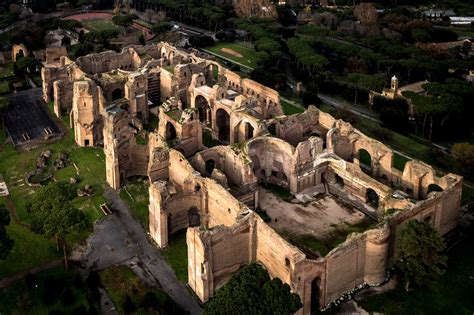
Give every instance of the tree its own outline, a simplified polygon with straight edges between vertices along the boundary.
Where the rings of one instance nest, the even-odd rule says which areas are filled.
[[[382,89],[385,83],[385,78],[383,75],[379,74],[372,75],[359,73],[352,73],[348,75],[349,82],[350,81],[355,92],[354,102],[357,106],[357,99],[358,91],[360,90],[368,94],[370,91],[378,91]]]
[[[112,18],[112,20],[116,25],[124,27],[129,27],[133,24],[133,20],[136,19],[138,19],[138,16],[134,14],[128,14],[126,15],[117,15]]]
[[[470,177],[474,177],[474,144],[463,142],[465,143],[457,143],[453,145],[451,151],[455,158],[457,162],[459,168],[463,174]]]
[[[430,223],[411,220],[401,229],[397,245],[398,253],[398,257],[397,266],[405,278],[407,291],[412,281],[418,286],[422,286],[432,282],[438,278],[443,274],[447,265],[447,257],[444,252],[446,248],[443,239]]]
[[[270,280],[268,273],[261,265],[255,264],[251,264],[245,266],[238,272],[232,276],[228,283],[218,290],[214,297],[205,305],[205,314],[227,314],[231,315],[236,314],[293,314],[302,307],[300,299],[297,294],[291,293],[290,288],[287,284],[283,284],[281,280],[277,278]]]
[[[165,22],[161,22],[153,25],[151,29],[153,33],[158,34],[164,33],[169,31],[171,30],[171,26],[169,23]]]
[[[68,267],[67,248],[66,236],[74,232],[81,232],[87,228],[87,221],[84,213],[78,209],[73,207],[70,201],[76,196],[74,187],[64,183],[56,182],[50,184],[35,194],[31,202],[27,203],[27,209],[32,215],[32,220],[31,227],[33,231],[38,234],[43,234],[49,237],[55,237],[58,250],[60,240],[62,245],[65,266]]]
[[[371,3],[365,2],[359,4],[355,6],[354,11],[354,16],[364,25],[368,25],[373,24],[377,21],[378,17],[378,13],[376,7]]]
[[[0,204],[0,260],[5,260],[13,248],[14,242],[8,235],[5,227],[10,224],[10,218],[8,210],[4,204]]]

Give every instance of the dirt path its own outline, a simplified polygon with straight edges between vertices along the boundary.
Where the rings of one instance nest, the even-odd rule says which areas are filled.
[[[43,264],[18,273],[9,277],[3,278],[0,282],[0,289],[7,287],[11,285],[15,282],[22,279],[28,274],[34,274],[56,267],[61,266],[63,261],[62,259],[58,259],[56,260],[50,261]]]
[[[15,222],[17,224],[27,228],[30,229],[30,225],[21,221],[18,216],[16,210],[16,209],[9,195],[5,197],[6,203],[6,205],[9,211],[11,216]]]

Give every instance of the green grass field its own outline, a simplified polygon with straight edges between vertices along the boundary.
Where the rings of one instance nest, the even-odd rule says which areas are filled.
[[[30,223],[30,217],[26,210],[26,203],[39,188],[28,186],[24,180],[25,174],[35,168],[36,159],[43,150],[47,149],[51,150],[53,155],[49,162],[48,168],[56,180],[68,180],[73,176],[79,179],[77,186],[92,185],[94,192],[90,197],[77,197],[72,201],[73,205],[82,210],[91,224],[103,216],[99,206],[106,201],[102,194],[105,181],[105,158],[102,148],[79,148],[74,143],[72,132],[57,142],[27,151],[20,151],[14,148],[12,144],[4,144],[6,138],[2,127],[0,134],[0,142],[3,146],[0,152],[0,171],[8,187],[10,193],[9,197],[21,222]],[[16,224],[13,220],[7,228],[15,243],[13,251],[6,260],[0,262],[0,278],[11,275],[49,261],[62,257],[62,253],[56,251],[54,242],[32,232],[27,227]],[[52,169],[51,165],[60,152],[66,152],[69,157],[69,163],[66,168],[56,171]],[[77,234],[73,234],[68,237],[68,242],[70,246],[82,241],[88,236],[91,231],[87,231]],[[5,203],[5,197],[1,197],[0,201]]]
[[[292,104],[289,102],[283,99],[280,99],[280,103],[284,114],[287,115],[291,115],[300,113],[304,112],[305,109]]]
[[[167,247],[161,250],[162,255],[164,256],[168,263],[174,270],[179,280],[184,283],[187,283],[188,279],[187,266],[187,254],[186,233],[186,229],[184,229],[174,234],[173,234]]]
[[[252,69],[256,67],[257,63],[256,51],[252,48],[248,47],[247,45],[236,43],[219,42],[212,46],[205,47],[204,49],[215,54],[231,60],[246,66],[252,68]],[[230,49],[236,53],[226,52],[221,49]]]
[[[9,82],[1,82],[0,85],[0,94],[5,94],[10,92]]]
[[[86,29],[90,31],[95,31],[114,30],[121,30],[121,28],[113,23],[111,20],[99,19],[93,19],[91,20],[87,20],[81,21],[81,22]]]

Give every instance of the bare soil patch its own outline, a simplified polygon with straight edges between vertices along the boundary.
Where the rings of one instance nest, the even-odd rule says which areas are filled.
[[[238,58],[243,58],[243,55],[236,51],[230,48],[221,48],[220,50],[223,52]]]

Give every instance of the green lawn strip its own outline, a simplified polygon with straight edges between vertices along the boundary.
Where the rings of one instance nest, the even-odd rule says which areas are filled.
[[[52,312],[58,312],[66,314],[87,314],[91,308],[98,309],[94,305],[90,292],[78,272],[75,268],[71,268],[67,271],[62,267],[56,267],[39,273],[31,277],[31,283],[27,284],[25,280],[20,280],[8,287],[0,290],[0,311],[3,314],[52,314]]]
[[[187,283],[188,279],[187,266],[187,254],[186,233],[186,229],[184,229],[174,234],[173,234],[167,247],[161,250],[162,255],[164,256],[168,263],[174,270],[179,280],[184,283]]]
[[[129,313],[124,308],[127,296],[132,303],[134,310],[130,313],[137,314],[153,314],[156,312],[151,312],[145,308],[144,298],[146,294],[154,296],[155,311],[159,311],[159,314],[178,314],[182,312],[174,301],[163,291],[149,287],[141,282],[139,278],[128,267],[122,266],[113,266],[100,271],[100,279],[102,284],[109,294],[114,303],[119,314]]]
[[[304,112],[305,109],[302,107],[297,106],[292,104],[286,100],[282,98],[280,98],[280,103],[283,110],[283,113],[286,115],[291,115],[300,113]]]
[[[471,314],[474,309],[474,299],[471,297],[474,290],[473,272],[474,268],[474,252],[472,245],[474,238],[471,232],[470,237],[466,238],[453,248],[448,254],[448,267],[446,273],[436,282],[433,285],[407,292],[403,289],[403,284],[398,288],[389,292],[365,298],[360,304],[368,313],[377,312],[389,314]]]
[[[234,43],[220,42],[211,46],[205,47],[204,50],[231,60],[241,64],[252,69],[256,67],[257,63],[257,59],[256,52],[254,49],[241,45]],[[223,47],[224,48],[230,49],[242,55],[242,57],[226,52],[222,51]]]
[[[176,65],[167,65],[169,66],[165,66],[164,69],[173,74],[174,74],[174,72]]]
[[[148,230],[149,224],[149,214],[148,207],[149,199],[148,184],[145,180],[141,179],[134,179],[128,181],[120,190],[120,194],[121,198],[125,201],[132,210],[135,217],[137,217],[145,230]]]

